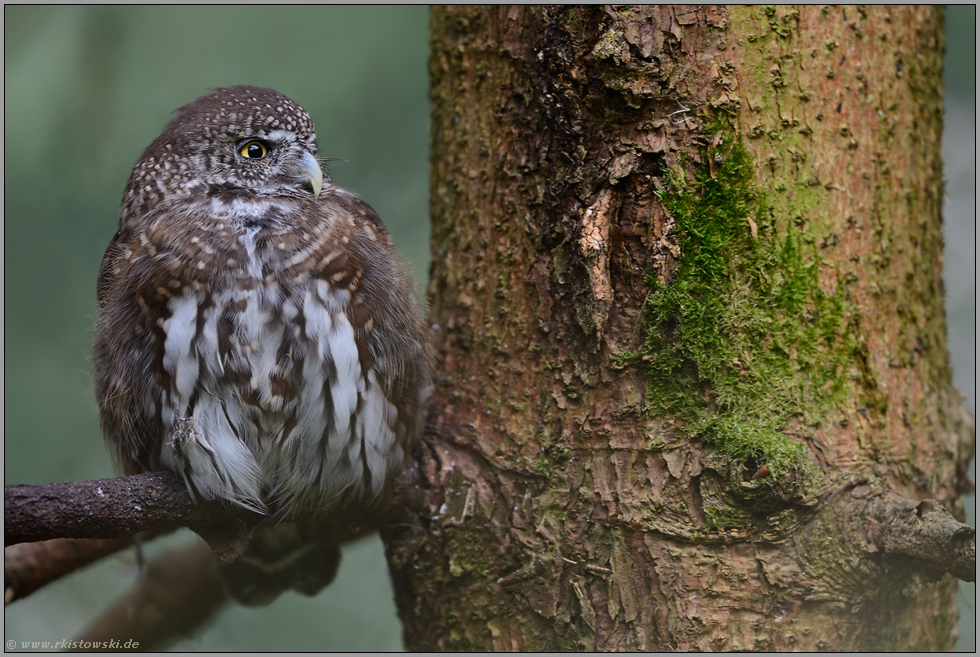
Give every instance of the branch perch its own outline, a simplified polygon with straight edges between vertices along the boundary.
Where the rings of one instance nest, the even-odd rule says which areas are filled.
[[[226,507],[218,503],[194,504],[179,477],[170,473],[160,472],[82,482],[72,482],[41,485],[5,485],[5,545],[61,538],[93,538],[104,539],[130,537],[139,532],[171,530],[182,526],[219,524],[240,510]]]
[[[125,635],[139,642],[140,649],[149,649],[189,632],[212,616],[227,598],[215,574],[216,555],[227,556],[244,546],[238,530],[257,517],[253,512],[220,503],[194,504],[180,478],[166,471],[76,483],[5,486],[5,546],[5,588],[5,602],[9,604],[82,566],[131,545],[136,533],[160,534],[187,525],[209,542],[209,547],[198,544],[170,552],[148,565],[133,591],[118,601],[77,638],[81,646]],[[403,520],[409,509],[420,509],[425,502],[419,467],[412,461],[373,506],[354,513],[313,516],[303,519],[326,523],[338,545]]]
[[[258,517],[254,512],[218,502],[195,504],[178,476],[164,471],[108,479],[39,485],[5,485],[5,546],[61,538],[112,539],[130,537],[140,532],[165,532],[181,527],[190,527],[208,539],[208,528],[226,528],[236,522],[253,521]],[[415,467],[408,467],[372,508],[359,510],[358,514],[312,515],[297,519],[330,523],[340,544],[397,521],[407,508],[417,508],[419,493]]]

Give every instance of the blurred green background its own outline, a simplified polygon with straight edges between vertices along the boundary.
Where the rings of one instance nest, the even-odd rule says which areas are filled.
[[[428,265],[428,194],[427,7],[4,7],[5,94],[4,205],[4,320],[4,428],[5,483],[40,483],[114,476],[99,433],[86,361],[94,320],[95,279],[103,250],[115,231],[119,199],[133,163],[178,107],[219,85],[252,84],[272,87],[299,102],[315,120],[321,154],[333,158],[329,171],[337,183],[358,193],[379,212],[421,284]],[[338,581],[315,599],[286,594],[270,607],[254,610],[229,606],[196,635],[171,647],[176,650],[260,651],[293,650],[376,651],[403,648],[380,541],[375,537],[347,546]],[[975,408],[975,7],[948,8],[946,160],[947,302],[952,356],[957,384]],[[70,638],[132,583],[136,570],[131,555],[121,555],[66,579],[5,610],[5,640],[53,640]],[[961,587],[961,636],[958,649],[975,648],[975,587]],[[194,539],[186,533],[148,547],[150,557],[170,545]]]

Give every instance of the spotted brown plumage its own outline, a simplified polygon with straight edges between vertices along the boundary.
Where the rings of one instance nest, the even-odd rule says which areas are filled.
[[[222,499],[286,522],[261,524],[241,562],[225,569],[227,589],[247,604],[266,603],[288,587],[312,594],[332,578],[337,552],[314,529],[289,520],[304,513],[370,502],[401,467],[407,451],[421,431],[422,406],[430,375],[425,332],[408,273],[396,256],[389,235],[373,209],[323,175],[316,151],[313,123],[301,106],[272,90],[253,87],[221,88],[183,107],[145,151],[134,168],[124,196],[119,229],[105,253],[98,281],[99,318],[93,354],[96,391],[106,443],[123,473],[169,469],[182,477],[195,500]]]

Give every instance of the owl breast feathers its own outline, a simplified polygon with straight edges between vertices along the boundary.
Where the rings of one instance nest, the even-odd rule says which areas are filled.
[[[379,217],[366,204],[322,175],[311,119],[301,107],[275,91],[254,87],[220,89],[183,107],[136,164],[124,196],[119,229],[104,256],[98,283],[99,320],[92,357],[104,435],[116,462],[126,474],[167,468],[181,476],[196,500],[222,499],[282,518],[373,498],[402,465],[406,452],[421,432],[422,406],[430,378],[426,334],[410,280]]]

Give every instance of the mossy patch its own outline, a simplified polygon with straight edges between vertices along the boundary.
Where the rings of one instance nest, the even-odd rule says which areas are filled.
[[[789,439],[784,432],[794,420],[811,426],[845,394],[847,361],[853,349],[849,335],[849,315],[840,285],[834,293],[825,293],[818,283],[819,259],[813,239],[806,234],[806,223],[779,216],[754,181],[753,160],[734,131],[719,125],[703,162],[672,170],[659,197],[675,221],[682,252],[674,279],[660,285],[653,274],[645,279],[651,289],[645,310],[646,338],[640,352],[619,354],[619,363],[640,365],[646,374],[648,413],[674,420],[675,426],[714,445],[730,457],[766,464],[774,482],[788,476],[800,483],[808,477],[804,444]]]

